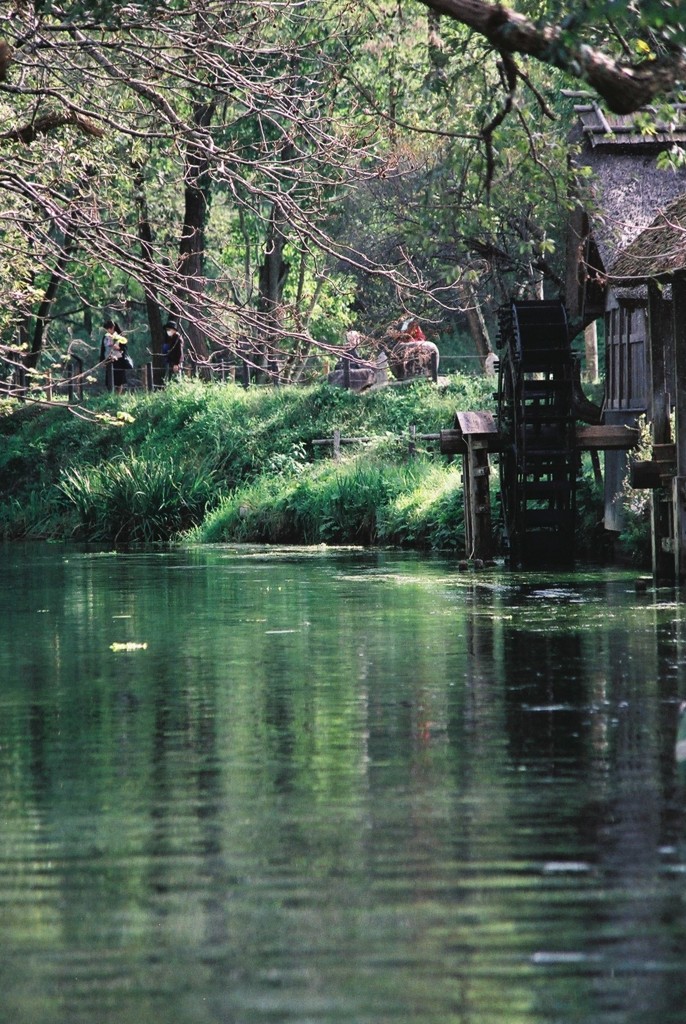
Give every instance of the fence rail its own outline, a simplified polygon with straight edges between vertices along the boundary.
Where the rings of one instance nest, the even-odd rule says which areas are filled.
[[[111,364],[98,363],[84,367],[84,358],[74,353],[69,354],[64,364],[56,362],[41,371],[31,370],[25,365],[25,353],[6,349],[0,356],[0,397],[28,400],[32,395],[40,394],[50,401],[58,395],[66,395],[70,402],[84,399],[84,395],[113,390]],[[258,373],[265,378],[265,383],[275,386],[282,384],[277,364],[271,362],[265,367],[258,367],[249,361],[238,358],[229,360],[188,361],[184,368],[184,375],[224,383],[237,383],[246,388],[257,384],[256,377]],[[143,389],[150,391],[165,385],[165,367],[151,360],[126,371],[125,391]]]
[[[340,429],[334,428],[332,437],[313,439],[311,443],[315,446],[332,446],[334,460],[338,461],[341,456],[341,445],[368,443],[387,439],[389,435],[353,437],[342,437]],[[412,458],[416,453],[416,441],[441,441],[441,433],[429,433],[417,434],[416,425],[411,424],[408,429],[408,434],[395,435],[395,439],[402,439],[407,438],[408,448],[408,453]]]

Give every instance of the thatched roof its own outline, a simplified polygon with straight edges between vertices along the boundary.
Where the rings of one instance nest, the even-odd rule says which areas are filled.
[[[593,236],[605,270],[613,266],[621,252],[650,226],[658,210],[664,209],[678,197],[686,193],[686,171],[658,170],[655,164],[658,154],[674,145],[686,145],[686,112],[681,105],[675,105],[675,125],[656,123],[655,134],[645,134],[640,115],[618,116],[605,114],[595,102],[574,107],[580,119],[573,135],[581,144],[581,153],[574,159],[577,165],[589,167],[593,171],[592,184],[597,210],[595,215],[589,210]]]
[[[668,276],[678,271],[686,269],[686,192],[659,212],[652,222],[619,256],[611,267],[609,277],[613,284]]]
[[[653,152],[657,145],[663,148],[678,144],[686,144],[686,104],[674,103],[669,106],[673,116],[668,123],[653,107],[644,108],[641,112],[628,115],[615,115],[604,112],[595,100],[587,103],[575,105],[574,109],[579,118],[580,129],[591,148],[602,150],[634,150],[647,149]],[[645,130],[646,114],[651,122],[650,131]]]

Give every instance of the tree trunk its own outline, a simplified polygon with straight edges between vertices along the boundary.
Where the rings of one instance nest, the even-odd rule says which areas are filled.
[[[263,338],[258,342],[255,361],[258,368],[258,379],[265,379],[269,361],[275,360],[279,347],[280,333],[283,325],[282,306],[284,288],[291,265],[284,261],[283,254],[286,243],[286,239],[282,229],[284,222],[275,203],[271,211],[263,263],[259,271],[259,287],[258,310],[262,315],[264,324]]]
[[[136,174],[136,194],[139,213],[138,230],[142,259],[147,271],[143,273],[142,278],[145,294],[146,309],[150,335],[150,345],[153,361],[154,383],[160,387],[164,376],[164,363],[162,355],[164,336],[162,320],[155,283],[155,268],[152,227],[150,223],[142,169]]]
[[[31,349],[25,360],[27,367],[32,368],[37,367],[43,347],[47,325],[52,307],[60,282],[64,279],[66,267],[71,257],[74,246],[74,235],[68,231],[59,250],[59,254],[35,318]]]
[[[492,374],[494,361],[493,356],[493,349],[481,308],[474,288],[469,284],[462,284],[459,289],[464,306],[463,311],[466,317],[470,333],[474,342],[476,350],[485,373]]]
[[[283,255],[287,239],[285,233],[286,219],[275,201],[271,208],[263,261],[259,268],[258,289],[258,310],[264,320],[263,337],[256,343],[255,362],[258,367],[258,379],[265,379],[269,361],[276,361],[277,354],[282,347],[280,342],[283,325],[283,294],[291,265],[284,260]],[[294,157],[294,147],[287,143],[280,156],[285,163]]]
[[[202,300],[204,291],[205,230],[208,214],[210,193],[208,169],[208,161],[202,144],[188,143],[186,151],[185,186],[184,195],[185,201],[184,224],[179,249],[179,274],[182,279],[177,290],[177,315],[185,317],[187,324],[186,331],[190,348],[196,359],[207,360],[209,353],[208,338],[202,326],[203,319]],[[206,104],[196,104],[193,115],[194,124],[199,128],[205,128],[210,124],[216,105],[214,101]]]

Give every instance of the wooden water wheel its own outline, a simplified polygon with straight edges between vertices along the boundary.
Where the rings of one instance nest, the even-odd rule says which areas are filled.
[[[575,418],[573,410],[573,363],[565,307],[558,301],[514,301],[501,310],[499,344],[501,348],[498,395],[498,430],[501,442],[500,479],[504,531],[510,562],[517,567],[538,563],[569,565],[574,559],[575,498],[578,458],[575,441]]]

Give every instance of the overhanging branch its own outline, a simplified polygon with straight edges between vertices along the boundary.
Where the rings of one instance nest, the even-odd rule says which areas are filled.
[[[647,60],[637,65],[629,65],[616,60],[599,50],[580,42],[572,48],[562,37],[560,29],[554,26],[540,26],[523,15],[508,8],[482,0],[419,0],[426,6],[463,24],[483,36],[498,50],[526,55],[555,67],[576,78],[582,79],[602,97],[613,112],[619,114],[631,113],[649,104],[652,100],[673,90],[686,78],[686,54],[682,48],[676,49],[663,59]]]

